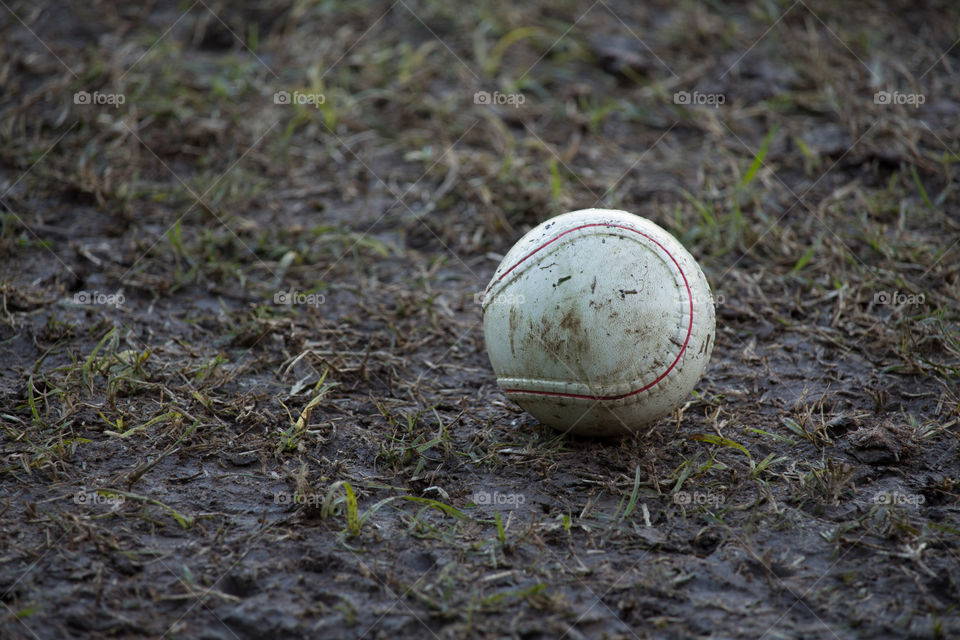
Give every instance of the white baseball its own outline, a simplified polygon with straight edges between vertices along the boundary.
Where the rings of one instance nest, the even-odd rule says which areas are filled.
[[[587,209],[556,216],[528,232],[504,257],[484,293],[482,305],[486,346],[499,385],[505,394],[539,420],[563,432],[599,436],[633,432],[672,411],[690,394],[710,359],[715,335],[715,312],[709,284],[695,260],[671,234],[650,221],[620,210]]]

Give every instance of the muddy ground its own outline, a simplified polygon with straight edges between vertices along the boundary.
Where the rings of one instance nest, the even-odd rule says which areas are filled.
[[[560,3],[318,2],[6,2],[0,8],[0,513],[0,635],[4,638],[462,638],[758,638],[955,637],[960,635],[960,203],[956,181],[960,127],[960,10],[949,2]],[[604,441],[556,435],[503,397],[485,355],[478,298],[504,252],[528,229],[552,215],[595,205],[643,214],[675,234],[701,264],[717,297],[717,337],[712,360],[690,400],[648,434]]]

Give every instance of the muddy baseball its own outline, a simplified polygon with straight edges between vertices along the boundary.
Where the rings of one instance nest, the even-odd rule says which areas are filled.
[[[715,335],[714,305],[708,282],[692,255],[669,233],[649,220],[620,210],[589,209],[563,214],[541,224],[522,237],[504,257],[484,293],[482,306],[486,346],[498,383],[505,394],[539,420],[559,431],[592,436],[608,436],[633,432],[670,413],[688,397],[709,362]]]

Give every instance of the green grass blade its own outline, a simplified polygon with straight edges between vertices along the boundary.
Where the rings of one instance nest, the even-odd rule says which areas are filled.
[[[911,165],[910,168],[911,175],[919,193],[923,201],[930,210],[934,209],[934,205],[920,179],[915,166]]]
[[[121,432],[109,430],[105,430],[104,434],[109,436],[121,438],[126,438],[137,432],[159,423],[183,417],[181,413],[175,411],[171,411],[155,417],[151,419],[143,424]]]
[[[815,243],[808,248],[800,258],[791,270],[791,274],[795,274],[805,267],[809,263],[817,249],[819,243]]]
[[[711,434],[696,434],[690,437],[691,439],[719,445],[725,447],[733,448],[740,451],[752,459],[752,457],[748,450],[742,445],[732,440]]]
[[[361,530],[358,512],[357,500],[354,492],[349,482],[344,482],[343,484],[346,494],[347,513],[346,514],[348,531],[351,537],[355,537],[359,535]]]
[[[446,514],[459,520],[468,521],[470,517],[453,507],[437,500],[415,496],[401,496],[402,499],[427,505],[428,506],[439,510]]]
[[[773,127],[764,138],[759,149],[756,154],[753,161],[738,185],[741,189],[747,187],[755,177],[765,158],[772,140],[777,131],[778,127]]]

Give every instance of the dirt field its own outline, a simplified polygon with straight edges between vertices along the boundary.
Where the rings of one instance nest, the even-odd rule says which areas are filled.
[[[5,638],[842,638],[960,638],[960,74],[960,9],[955,2],[658,2],[326,2],[48,2],[0,1],[0,474],[0,637]],[[558,213],[593,206],[631,210],[669,229],[701,263],[716,297],[717,337],[712,360],[690,400],[648,434],[606,441],[560,436],[513,405],[498,389],[485,352],[478,298],[502,256],[527,229]]]

